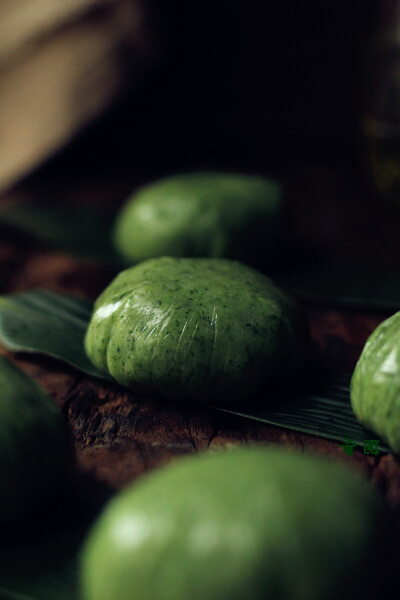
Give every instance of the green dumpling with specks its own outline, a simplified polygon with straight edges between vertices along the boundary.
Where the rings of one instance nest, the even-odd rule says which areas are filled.
[[[395,452],[400,452],[400,312],[398,312],[379,325],[368,339],[354,372],[351,383],[351,400],[353,411],[360,422],[387,442]]]
[[[235,259],[256,266],[270,266],[276,262],[282,251],[284,235],[283,228],[283,188],[277,183],[262,177],[239,174],[212,172],[199,172],[169,177],[146,186],[135,193],[122,208],[115,222],[113,235],[114,247],[127,264],[133,264],[151,258],[163,256],[226,258]]]
[[[383,569],[387,555],[385,551],[389,519],[382,503],[370,484],[362,480],[358,474],[345,466],[323,458],[286,450],[248,447],[214,453],[203,453],[180,459],[145,476],[111,500],[92,529],[83,548],[81,567],[82,600],[338,600],[386,598],[390,581]],[[374,587],[379,577],[379,591]]]
[[[304,314],[296,302],[278,288],[267,278],[256,271],[238,262],[221,259],[184,259],[164,257],[146,261],[120,273],[97,299],[85,339],[85,346],[88,357],[98,368],[111,375],[120,384],[146,394],[157,395],[173,400],[193,400],[197,402],[224,402],[228,400],[242,400],[256,395],[268,385],[290,378],[301,369],[307,353],[308,331]]]
[[[44,391],[23,372],[4,357],[0,357],[0,526],[3,526],[27,514],[35,507],[46,500],[60,488],[67,472],[72,458],[72,446],[68,437],[63,419],[58,409]]]

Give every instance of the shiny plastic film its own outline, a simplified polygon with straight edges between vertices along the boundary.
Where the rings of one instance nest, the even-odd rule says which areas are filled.
[[[351,401],[353,410],[357,418],[364,426],[373,431],[390,445],[395,452],[400,452],[400,312],[397,312],[378,326],[367,341],[353,375],[351,383]]]
[[[142,393],[179,401],[189,400],[202,403],[223,403],[229,401],[242,401],[254,396],[271,384],[287,379],[297,373],[303,365],[308,345],[308,331],[305,318],[299,306],[267,278],[241,263],[222,259],[180,259],[164,257],[146,261],[119,274],[97,299],[85,339],[86,352],[92,362],[122,385]]]

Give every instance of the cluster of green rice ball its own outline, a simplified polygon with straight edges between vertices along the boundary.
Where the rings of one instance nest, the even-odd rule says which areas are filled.
[[[196,173],[171,177],[143,188],[130,199],[119,214],[114,227],[114,244],[123,259],[130,264],[147,259],[145,263],[122,273],[99,298],[86,339],[86,350],[95,365],[114,376],[117,381],[132,388],[178,400],[186,398],[202,402],[242,401],[265,392],[265,387],[293,376],[301,370],[307,358],[308,334],[301,308],[264,276],[232,260],[240,260],[247,265],[272,267],[284,251],[284,194],[280,185],[260,177],[215,173]],[[378,435],[396,452],[400,452],[400,312],[380,325],[368,341],[355,370],[351,386],[351,400],[354,412],[361,423]]]
[[[156,395],[170,400],[220,404],[235,401],[245,401],[268,393],[268,388],[299,373],[307,360],[308,348],[308,331],[304,313],[297,303],[268,279],[250,266],[261,262],[268,265],[274,264],[282,252],[283,191],[279,184],[260,177],[218,173],[197,173],[168,178],[139,190],[121,210],[114,227],[114,243],[124,261],[135,265],[120,273],[97,300],[85,341],[86,352],[94,365],[123,385],[146,394]]]
[[[270,396],[272,387],[299,374],[308,358],[309,337],[305,314],[296,302],[250,265],[274,265],[282,253],[283,221],[282,187],[263,178],[213,173],[202,173],[165,179],[138,192],[119,213],[114,230],[114,242],[119,253],[132,266],[119,274],[97,299],[85,339],[86,353],[94,365],[128,388],[174,401],[216,404]],[[348,468],[327,460],[287,450],[250,447],[215,453],[208,452],[178,460],[142,478],[111,501],[93,527],[81,552],[82,600],[325,600],[375,597],[378,570],[372,548],[381,547],[388,534],[388,513],[371,487]],[[60,483],[68,461],[62,419],[48,397],[5,359],[0,359],[0,407],[2,434],[0,438],[0,506],[3,525],[17,516],[29,496],[36,505]],[[351,391],[354,411],[360,420],[383,437],[396,451],[400,451],[400,312],[379,327],[368,342],[355,371]],[[31,455],[33,443],[38,451]]]
[[[93,363],[127,388],[173,400],[220,404],[268,395],[272,385],[289,379],[301,371],[308,355],[308,330],[303,312],[293,299],[248,265],[273,265],[282,251],[282,193],[278,185],[259,178],[214,174],[196,174],[167,179],[138,192],[121,211],[114,230],[114,244],[127,263],[140,263],[122,272],[97,300],[85,341],[86,352]],[[385,536],[387,516],[370,487],[345,468],[314,457],[270,449],[244,448],[230,453],[200,455],[181,460],[142,479],[112,501],[91,532],[83,553],[82,584],[84,600],[135,600],[204,600],[314,600],[374,596],[376,572],[367,550]],[[357,370],[352,390],[356,390]]]

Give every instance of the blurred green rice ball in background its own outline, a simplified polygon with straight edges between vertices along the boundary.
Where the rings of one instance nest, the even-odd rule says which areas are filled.
[[[278,183],[256,176],[211,172],[199,172],[168,177],[139,190],[129,199],[118,215],[114,226],[113,240],[116,250],[127,264],[134,264],[145,259],[163,256],[186,257],[231,258],[255,266],[270,266],[275,264],[282,253],[283,239],[283,189]]]

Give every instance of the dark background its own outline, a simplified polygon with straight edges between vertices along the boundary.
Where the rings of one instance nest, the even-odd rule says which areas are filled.
[[[99,121],[87,129],[54,163],[64,169],[67,164],[95,171],[105,166],[158,174],[192,168],[227,168],[266,173],[287,173],[300,163],[315,162],[339,165],[352,169],[360,169],[364,159],[360,120],[368,100],[368,84],[371,72],[369,56],[373,33],[378,26],[380,2],[376,0],[338,0],[334,2],[306,1],[206,1],[193,4],[183,0],[151,0],[149,18],[157,41],[158,65],[140,86],[136,86]]]
[[[187,170],[208,169],[234,170],[271,176],[283,181],[286,190],[288,225],[286,261],[294,272],[303,272],[305,264],[318,262],[320,272],[329,282],[331,266],[345,266],[346,274],[339,272],[331,286],[337,295],[349,286],[359,267],[362,293],[367,296],[379,289],[392,288],[397,275],[400,253],[398,234],[400,219],[399,203],[379,194],[373,178],[362,123],[374,97],[379,63],[373,49],[380,27],[382,11],[390,16],[398,0],[277,1],[243,0],[234,2],[206,0],[195,5],[183,0],[145,0],[148,17],[145,28],[152,33],[154,66],[138,78],[133,67],[132,83],[123,97],[64,149],[19,185],[16,191],[29,200],[63,204],[95,204],[110,210],[110,220],[137,187],[166,175]]]

